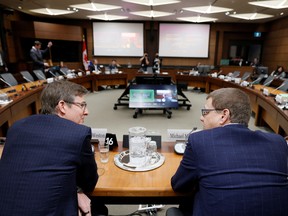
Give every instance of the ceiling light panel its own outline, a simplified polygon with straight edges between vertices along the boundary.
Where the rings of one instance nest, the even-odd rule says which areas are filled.
[[[91,19],[98,19],[107,21],[120,20],[126,19],[129,17],[125,16],[111,15],[109,13],[109,15],[105,13],[106,14],[96,15],[91,15],[86,17],[89,17]]]
[[[142,11],[134,12],[130,12],[131,14],[139,16],[150,17],[160,17],[174,15],[174,13],[163,12],[159,11],[150,10],[146,11]]]
[[[218,20],[216,18],[212,18],[199,16],[193,16],[191,17],[179,17],[176,19],[183,21],[198,23],[207,22],[214,22]]]
[[[274,0],[272,1],[262,1],[248,2],[249,4],[263,7],[275,9],[281,9],[288,8],[288,0]]]
[[[219,13],[230,11],[234,10],[232,9],[223,7],[219,7],[213,6],[209,5],[211,6],[204,6],[194,7],[190,7],[182,8],[185,10],[195,12],[206,14]]]
[[[120,6],[104,4],[95,3],[91,2],[92,3],[78,4],[74,5],[70,5],[70,7],[73,7],[78,8],[83,10],[96,11],[103,11],[116,9],[120,9],[122,7]]]
[[[251,20],[264,19],[273,17],[273,15],[264,14],[258,13],[243,13],[241,14],[230,14],[229,16],[236,18],[247,20]]]
[[[68,14],[74,13],[75,11],[62,10],[56,9],[42,8],[37,9],[29,10],[32,12],[42,14],[54,16]]]
[[[150,6],[154,6],[165,5],[178,3],[181,1],[177,0],[122,0],[122,1],[131,3],[143,5]]]

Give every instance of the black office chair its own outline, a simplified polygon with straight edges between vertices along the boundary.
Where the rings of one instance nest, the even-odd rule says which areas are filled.
[[[28,82],[33,82],[34,80],[33,76],[27,71],[20,71],[21,76],[22,74],[23,79],[27,81]]]
[[[44,73],[40,70],[33,70],[33,72],[39,81],[40,80],[46,80],[46,77]]]
[[[251,76],[251,72],[245,72],[241,78],[241,81],[245,81]]]
[[[7,85],[10,86],[14,86],[18,85],[18,82],[15,78],[11,73],[2,73],[4,74],[0,74],[1,78],[3,79],[2,82],[3,82]]]

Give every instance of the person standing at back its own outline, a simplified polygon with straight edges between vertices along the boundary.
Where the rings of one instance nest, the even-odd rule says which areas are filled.
[[[145,72],[147,71],[147,67],[148,67],[150,63],[148,55],[147,51],[146,53],[145,51],[143,55],[140,59],[140,65],[141,65],[140,69],[143,73],[143,71]]]
[[[0,73],[4,73],[8,72],[8,68],[6,63],[5,60],[5,56],[3,50],[2,52],[0,48]]]
[[[196,216],[280,216],[288,216],[288,171],[287,167],[288,161],[288,147],[284,138],[277,134],[258,131],[251,131],[248,127],[251,111],[249,96],[239,89],[233,88],[223,88],[211,92],[208,96],[200,118],[203,125],[204,130],[193,133],[189,136],[187,146],[180,164],[175,174],[171,179],[172,188],[177,192],[188,192],[198,188],[193,200],[188,200],[180,206],[181,213],[185,215]],[[178,209],[172,208],[167,211],[167,216],[175,210],[179,213]]]
[[[78,216],[78,208],[77,199],[79,203],[79,210],[87,216],[91,215],[90,199],[84,194],[93,191],[98,180],[97,167],[91,145],[91,128],[83,125],[84,119],[88,114],[87,104],[84,99],[87,90],[80,85],[67,81],[58,81],[47,85],[41,94],[42,114],[29,116],[14,123],[8,131],[5,144],[0,162],[0,215],[18,216],[22,215],[37,216],[55,215],[56,216]],[[82,189],[77,195],[77,187]]]
[[[46,49],[45,50],[41,50],[42,43],[39,41],[35,41],[33,46],[32,47],[30,51],[30,56],[33,62],[33,70],[40,70],[44,72],[45,68],[45,67],[49,67],[49,64],[46,62],[44,62],[43,57],[48,52],[50,47],[53,45],[52,42],[49,42]]]

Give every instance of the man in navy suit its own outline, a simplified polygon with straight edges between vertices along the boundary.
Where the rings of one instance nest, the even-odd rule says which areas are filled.
[[[46,49],[42,50],[41,49],[42,43],[39,41],[35,41],[33,46],[32,47],[30,51],[30,56],[33,62],[33,70],[38,70],[38,69],[43,71],[44,72],[45,67],[49,67],[49,64],[43,60],[43,55],[45,55],[49,50],[52,45],[53,45],[52,42],[49,42]]]
[[[83,125],[84,119],[88,114],[87,105],[84,99],[87,90],[80,85],[67,81],[59,81],[47,85],[41,94],[42,114],[38,115],[34,115],[20,120],[13,124],[8,132],[2,156],[0,162],[0,215],[11,216],[18,216],[22,215],[37,216],[53,215],[64,216],[77,216],[79,210],[84,215],[91,215],[90,199],[84,194],[93,191],[98,180],[97,167],[91,145],[91,128]],[[80,189],[77,194],[77,188]]]
[[[288,216],[288,170],[287,166],[288,162],[288,149],[286,141],[280,135],[258,131],[252,131],[247,128],[251,113],[250,103],[247,95],[239,89],[229,88],[223,88],[212,92],[208,96],[200,119],[205,130],[193,133],[189,136],[187,146],[180,164],[176,172],[171,180],[171,184],[174,190],[178,192],[191,192],[196,189],[194,199],[188,200],[180,207],[181,213],[185,215],[196,216],[270,216]],[[174,213],[179,209],[172,208],[167,211],[167,215]]]
[[[98,63],[98,61],[95,57],[92,62],[91,60],[88,66],[89,71],[92,73],[93,71],[97,72],[102,70],[101,69]]]

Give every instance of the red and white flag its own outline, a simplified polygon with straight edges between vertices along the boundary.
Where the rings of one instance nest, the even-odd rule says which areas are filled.
[[[88,60],[87,51],[85,39],[85,37],[83,34],[83,38],[82,51],[83,65],[85,70],[88,70],[88,62],[89,64]]]

